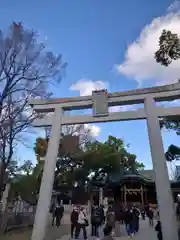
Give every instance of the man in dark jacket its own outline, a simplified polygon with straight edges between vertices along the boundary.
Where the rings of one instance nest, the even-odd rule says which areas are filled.
[[[56,207],[54,203],[53,203],[51,207],[50,211],[52,215],[52,226],[54,226],[55,220],[55,209]]]
[[[79,212],[78,214],[78,208],[76,207],[75,206],[71,214],[71,238],[75,237],[74,236],[74,234],[77,224],[78,220],[78,216]]]
[[[102,222],[102,212],[101,208],[97,206],[93,206],[92,208],[91,215],[91,224],[92,228],[91,235],[94,237],[99,237],[99,231],[98,231],[100,226]]]
[[[149,224],[152,228],[154,224],[153,218],[154,220],[154,213],[152,209],[150,207],[148,213],[147,211],[147,216],[149,219]]]
[[[138,208],[134,207],[132,208],[133,220],[133,227],[134,233],[138,232],[139,230],[139,222],[140,210]]]
[[[132,211],[129,211],[131,210],[127,208],[126,210],[125,208],[124,217],[124,221],[126,229],[128,236],[132,236],[133,232],[132,226],[133,216]]]
[[[176,207],[176,213],[177,219],[179,222],[180,218],[180,203],[179,201]]]
[[[59,227],[60,227],[62,216],[63,218],[64,208],[62,204],[57,204],[56,207],[55,212],[56,222],[56,226]]]
[[[155,227],[155,231],[157,231],[157,236],[158,240],[163,240],[162,231],[161,226],[161,222],[159,221],[157,221],[157,223]]]
[[[105,216],[104,207],[105,206],[101,205],[100,206],[101,220],[101,225],[104,224],[105,220]]]

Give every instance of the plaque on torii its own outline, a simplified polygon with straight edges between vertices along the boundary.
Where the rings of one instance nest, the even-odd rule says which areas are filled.
[[[92,99],[93,111],[93,115],[94,117],[107,116],[109,115],[108,108],[108,94],[107,89],[103,89],[101,90],[97,90],[92,92]]]

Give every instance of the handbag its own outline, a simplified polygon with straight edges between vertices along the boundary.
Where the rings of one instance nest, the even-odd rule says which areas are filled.
[[[89,226],[89,223],[87,219],[85,219],[85,225],[86,227]]]

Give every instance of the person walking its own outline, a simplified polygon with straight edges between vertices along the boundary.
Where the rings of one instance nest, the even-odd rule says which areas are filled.
[[[109,213],[114,212],[112,205],[109,205],[106,213],[106,217],[108,214]]]
[[[71,215],[71,238],[74,238],[74,233],[76,229],[78,221],[78,214],[79,216],[78,208],[76,207],[74,207],[72,212]]]
[[[133,221],[133,217],[132,210],[131,210],[128,208],[126,208],[124,214],[124,218],[123,218],[125,225],[125,227],[128,237],[132,237],[134,235],[133,230],[133,225],[132,227]]]
[[[116,202],[115,206],[114,204],[115,218],[115,233],[116,237],[120,237],[121,233],[121,225],[123,218],[122,220],[123,216],[123,211],[122,206],[118,203],[120,202]]]
[[[105,226],[103,230],[104,232],[104,236],[108,237],[112,236],[111,237],[114,235],[113,230],[115,226],[115,217],[113,212],[112,212],[108,213],[108,214],[106,218],[106,221]]]
[[[101,205],[100,207],[98,206],[94,206],[92,207],[91,216],[91,236],[94,237],[99,238],[99,229],[102,224],[103,224],[104,218],[104,210]]]
[[[140,210],[134,206],[133,205],[132,212],[133,218],[132,222],[132,226],[134,234],[138,232],[139,230],[139,224]]]
[[[125,223],[123,221],[124,213],[124,209],[121,205],[120,210],[120,224],[121,224]]]
[[[60,227],[62,216],[63,218],[64,209],[63,205],[58,203],[56,206],[55,213],[56,223],[56,227]]]
[[[180,221],[180,202],[178,201],[176,208],[176,213],[177,221]]]
[[[84,240],[87,239],[87,233],[86,228],[88,225],[88,220],[83,207],[81,207],[78,215],[78,219],[75,232],[75,239],[78,239],[81,229],[82,229],[83,233]]]
[[[145,220],[145,214],[146,216],[145,209],[143,207],[141,210],[141,214],[142,220]]]
[[[105,216],[104,205],[100,205],[101,221],[101,225],[103,225],[105,222]]]
[[[99,228],[102,222],[102,215],[101,208],[97,206],[93,206],[92,208],[91,215],[91,236],[94,237],[99,238]]]
[[[147,216],[150,206],[149,208],[149,204],[146,204],[145,207],[145,212]]]
[[[147,216],[149,220],[149,224],[152,228],[154,225],[154,213],[152,209],[153,208],[149,208],[149,211],[147,212]]]
[[[156,226],[155,227],[155,231],[157,231],[157,239],[159,240],[163,240],[163,238],[161,226],[161,223],[158,219]]]
[[[55,211],[56,207],[54,202],[51,207],[50,211],[52,215],[52,226],[54,226],[55,220],[56,219],[55,216]]]

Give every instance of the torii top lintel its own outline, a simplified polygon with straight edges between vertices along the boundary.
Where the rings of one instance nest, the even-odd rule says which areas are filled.
[[[108,105],[111,106],[121,105],[136,104],[143,103],[145,98],[150,95],[151,96],[157,101],[165,101],[177,99],[180,99],[180,82],[177,83],[163,86],[152,87],[150,88],[145,88],[127,91],[110,93],[108,95]],[[92,95],[88,95],[90,96],[85,96],[66,98],[50,99],[46,100],[34,99],[30,100],[29,103],[36,111],[48,112],[53,111],[56,106],[58,105],[62,107],[63,109],[68,110],[83,109],[87,109],[92,107]]]

